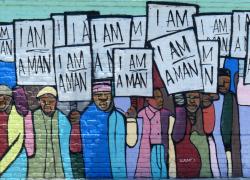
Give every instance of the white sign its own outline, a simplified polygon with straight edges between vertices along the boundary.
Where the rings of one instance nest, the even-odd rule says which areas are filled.
[[[132,18],[131,33],[131,47],[141,47],[141,48],[145,47],[146,35],[146,16],[135,16]]]
[[[13,28],[13,24],[7,23],[1,23],[0,26],[0,60],[7,62],[13,62],[14,60],[14,39]]]
[[[195,16],[195,20],[197,31],[198,36],[198,40],[219,40],[220,42],[220,55],[223,56],[229,56],[230,50],[231,29],[231,14],[207,14],[205,15],[201,15]]]
[[[199,41],[198,43],[201,60],[202,70],[203,83],[204,87],[204,92],[209,93],[216,93],[217,91],[217,87],[219,59],[219,41]]]
[[[56,81],[58,93],[59,101],[80,101],[91,100],[91,59],[90,46],[77,46],[73,47],[63,47],[55,48],[55,59],[56,77]]]
[[[231,57],[242,58],[246,58],[247,50],[247,26],[250,20],[250,11],[233,11],[233,26],[232,33],[231,52]]]
[[[14,21],[15,29],[15,56],[17,76],[17,81],[18,85],[55,85],[55,77],[53,55],[53,24],[52,20],[18,20]]]
[[[72,12],[65,13],[66,27],[66,33],[67,41],[67,45],[89,45],[90,43],[90,37],[91,37],[90,33],[88,16],[94,15],[98,15],[97,12],[93,12],[89,11],[91,12],[78,12],[80,13],[74,12],[70,13]]]
[[[164,2],[148,2],[147,5],[147,17],[148,21],[147,28],[147,40],[151,40],[161,36],[176,32],[176,31],[185,29],[194,26],[193,20],[192,16],[197,13],[198,13],[198,6],[193,4],[174,3]]]
[[[63,46],[65,45],[65,27],[64,14],[51,14],[51,18],[53,19],[54,29],[54,47]]]
[[[118,96],[152,96],[153,91],[152,78],[152,67],[153,53],[152,49],[139,49],[134,48],[132,49],[114,49],[114,60],[115,64],[114,68],[115,80],[115,95]]]
[[[113,59],[112,48],[121,48],[125,47],[126,48],[130,47],[131,17],[123,16],[120,17],[104,17],[91,19],[90,23],[91,23],[92,48],[93,58],[93,63],[94,79],[101,79],[106,78],[113,77]]]
[[[156,63],[161,76],[164,82],[166,87],[169,94],[187,91],[198,90],[203,90],[203,85],[201,71],[201,66],[199,52],[196,37],[193,29],[188,29],[179,32],[156,39],[150,42],[154,50],[154,60]]]
[[[244,75],[245,73],[244,83],[246,84],[250,84],[250,46],[248,46],[247,55],[247,57],[245,67],[245,71]],[[248,38],[248,44],[250,44],[250,36],[249,32],[250,28],[250,24],[248,24],[248,28],[247,32]]]

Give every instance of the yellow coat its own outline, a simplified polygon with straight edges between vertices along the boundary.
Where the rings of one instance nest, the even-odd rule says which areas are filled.
[[[0,163],[0,174],[2,174],[5,170],[9,169],[8,168],[11,164],[17,157],[21,151],[23,146],[24,138],[24,121],[22,116],[18,114],[18,113],[14,105],[13,105],[9,116],[8,123],[8,137],[9,149],[1,160]]]

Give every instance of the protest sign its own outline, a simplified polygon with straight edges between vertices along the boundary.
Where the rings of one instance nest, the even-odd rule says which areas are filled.
[[[112,49],[115,48],[130,47],[131,27],[131,20],[132,20],[131,16],[101,16],[103,17],[95,18],[91,19],[91,32],[93,60],[93,64],[94,78],[96,79],[100,79],[113,77],[113,60]]]
[[[250,20],[250,11],[233,11],[233,19],[232,26],[233,24],[232,33],[232,39],[230,51],[230,55],[231,57],[240,58],[246,58],[247,50],[247,26]]]
[[[152,78],[152,67],[153,53],[152,49],[134,48],[127,49],[114,49],[114,59],[115,65],[114,64],[115,87],[115,95],[118,96],[152,96],[153,91]]]
[[[55,48],[55,59],[56,81],[59,101],[78,101],[91,100],[91,59],[90,46],[73,46],[69,47],[63,47]]]
[[[221,13],[219,14],[201,14],[197,16],[194,17],[195,21],[198,38],[198,40],[219,40],[220,42],[220,55],[223,56],[229,56],[230,52],[231,29],[231,17],[232,15],[228,13]]]
[[[201,60],[202,70],[203,83],[204,87],[204,92],[209,93],[216,93],[217,91],[218,72],[219,60],[219,42],[217,41],[199,41],[198,43]]]
[[[14,21],[15,31],[15,56],[17,76],[17,81],[18,85],[55,85],[55,79],[53,55],[53,23],[51,19],[45,19],[43,20],[18,20]]]
[[[89,17],[98,15],[100,14],[96,11],[86,11],[81,12],[66,12],[65,14],[66,34],[66,44],[69,45],[89,45],[90,43],[90,34],[89,21]]]
[[[141,48],[145,47],[146,35],[146,16],[133,16],[132,20],[131,31],[131,47],[141,47]]]
[[[54,47],[63,46],[65,45],[65,27],[64,14],[51,14],[51,18],[53,19],[54,31]]]
[[[244,78],[244,84],[250,84],[250,46],[248,45],[247,53],[247,57],[245,63],[246,61],[245,65]],[[250,44],[250,33],[249,35],[250,28],[250,24],[248,24],[247,37],[248,35],[248,44]]]
[[[14,60],[14,39],[13,28],[13,24],[11,23],[0,23],[0,60],[7,62],[13,62]]]
[[[197,42],[193,28],[188,28],[190,29],[185,30],[175,33],[153,40],[150,42],[154,50],[154,61],[155,61],[161,76],[164,82],[168,92],[170,94],[187,91],[199,90],[203,90],[203,85],[201,71],[201,66],[199,52]]]
[[[192,16],[197,13],[198,13],[198,6],[194,4],[179,3],[165,2],[148,2],[147,5],[147,21],[148,19],[147,28],[147,40],[151,40],[161,36],[165,35],[194,26],[193,20]]]

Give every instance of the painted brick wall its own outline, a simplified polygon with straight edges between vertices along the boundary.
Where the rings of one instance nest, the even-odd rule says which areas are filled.
[[[170,4],[173,11],[172,15],[165,9],[156,12],[151,16],[147,14],[147,2],[143,0],[126,0],[122,1],[112,0],[50,0],[10,0],[12,1],[0,0],[0,84],[0,177],[8,179],[47,178],[67,178],[71,179],[86,178],[204,178],[250,177],[248,117],[250,113],[249,84],[249,72],[248,33],[250,2],[246,0],[231,1],[225,0],[216,1],[208,0],[171,0],[162,2],[156,1],[152,3],[163,6]],[[195,23],[189,13],[186,17],[181,7],[190,5],[199,10],[196,15],[203,18],[203,24]],[[111,63],[105,55],[106,51],[113,53],[113,59]],[[189,25],[185,25],[186,18],[190,18]],[[135,17],[146,16],[138,19],[137,27]],[[52,13],[54,20],[42,20],[50,18]],[[50,61],[46,58],[53,56],[54,60]],[[99,18],[119,18],[114,20]],[[70,15],[73,19],[65,21]],[[98,61],[97,53],[102,57]],[[103,26],[97,22],[105,22]],[[217,12],[218,17],[214,18]],[[176,66],[180,62],[185,62]]]

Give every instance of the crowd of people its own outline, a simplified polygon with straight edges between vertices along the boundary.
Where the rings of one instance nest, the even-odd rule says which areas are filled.
[[[153,97],[114,97],[112,80],[94,81],[92,85],[93,98],[91,102],[77,102],[69,104],[58,101],[56,88],[51,86],[17,86],[12,89],[5,85],[0,85],[0,169],[1,177],[11,177],[14,172],[21,178],[84,178],[151,177],[165,178],[170,177],[242,177],[243,173],[241,145],[239,110],[236,91],[238,80],[238,73],[235,73],[233,80],[230,69],[224,68],[218,70],[218,93],[207,93],[196,91],[186,92],[169,95],[157,73],[157,69],[154,69]]]

